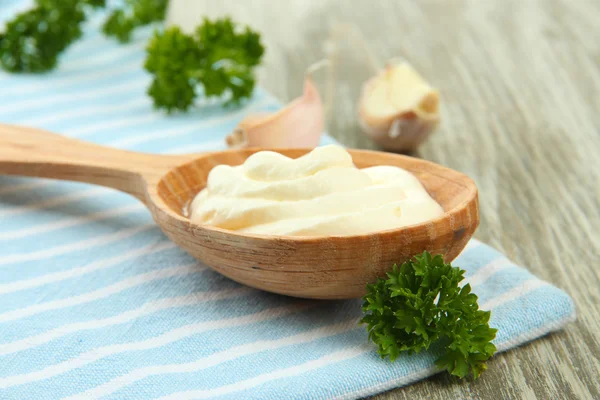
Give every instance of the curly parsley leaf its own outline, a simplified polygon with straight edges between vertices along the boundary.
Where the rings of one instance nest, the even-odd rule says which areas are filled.
[[[124,7],[112,11],[102,28],[104,33],[108,36],[115,37],[120,43],[125,43],[130,41],[132,32],[138,27],[147,25],[164,20],[166,12],[168,0],[127,0]]]
[[[206,97],[228,95],[225,105],[237,104],[244,99],[250,97],[255,86],[254,68],[259,64],[264,53],[264,48],[260,40],[260,35],[249,28],[240,29],[228,18],[211,21],[205,18],[203,22],[192,35],[187,35],[175,26],[163,32],[156,32],[149,44],[145,68],[154,78],[148,92],[153,99],[156,107],[166,109],[168,113],[178,110],[185,111],[191,106],[200,88]]]
[[[36,0],[36,6],[19,14],[12,20],[7,23],[4,32],[0,34],[0,63],[2,68],[10,72],[32,72],[37,73],[51,70],[56,66],[59,55],[82,35],[81,25],[86,19],[86,13],[88,9],[105,6],[105,0]]]
[[[497,330],[489,327],[490,312],[479,310],[477,295],[472,293],[468,283],[461,288],[459,284],[464,278],[465,271],[445,263],[440,255],[433,257],[427,252],[399,266],[394,265],[393,270],[387,274],[387,279],[380,278],[373,284],[368,284],[363,306],[364,316],[360,322],[366,324],[370,340],[377,344],[379,354],[393,361],[403,352],[411,353],[426,350],[434,343],[439,341],[444,347],[444,353],[436,362],[437,366],[463,379],[471,371],[475,380],[487,367],[485,363],[496,351],[495,345],[491,342],[495,337]]]

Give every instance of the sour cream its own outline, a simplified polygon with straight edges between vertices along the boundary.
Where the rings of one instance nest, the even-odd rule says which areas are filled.
[[[264,151],[253,154],[240,166],[218,165],[209,172],[207,186],[194,199],[189,210],[192,222],[247,233],[275,235],[310,236],[333,235],[352,235],[363,234],[421,223],[441,216],[444,212],[440,205],[433,200],[417,178],[406,170],[392,166],[381,166],[359,169],[354,165],[350,154],[340,146],[331,145],[317,148],[296,160],[275,152]]]

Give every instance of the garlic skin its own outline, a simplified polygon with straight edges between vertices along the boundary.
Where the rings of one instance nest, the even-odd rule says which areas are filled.
[[[231,134],[226,137],[226,142],[229,147],[237,148],[244,147],[312,148],[318,145],[324,129],[324,109],[321,97],[311,78],[307,76],[304,83],[303,95],[290,103],[282,109],[274,113],[258,113],[252,114],[242,120]]]
[[[413,151],[434,131],[440,121],[439,108],[439,93],[424,80],[407,62],[396,65],[388,65],[384,70],[364,84],[358,106],[359,121],[364,132],[386,150],[395,151]]]

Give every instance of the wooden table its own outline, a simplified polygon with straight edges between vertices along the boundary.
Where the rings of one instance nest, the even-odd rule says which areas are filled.
[[[567,291],[577,303],[578,321],[564,330],[493,358],[488,371],[477,382],[454,382],[445,374],[375,397],[379,399],[567,399],[600,399],[600,33],[600,1],[592,0],[368,1],[330,0],[312,1],[196,1],[197,9],[214,16],[226,13],[264,32],[268,48],[261,83],[285,102],[300,94],[305,67],[323,57],[332,25],[343,22],[358,28],[367,40],[374,59],[382,66],[388,58],[400,56],[408,60],[443,93],[442,125],[417,155],[461,171],[474,178],[480,190],[481,225],[475,236],[506,253],[514,261],[527,267],[535,274]],[[362,82],[373,73],[369,58],[355,38],[338,43],[339,56],[335,76],[335,94],[327,130],[345,145],[361,148],[376,148],[358,127],[355,106]]]

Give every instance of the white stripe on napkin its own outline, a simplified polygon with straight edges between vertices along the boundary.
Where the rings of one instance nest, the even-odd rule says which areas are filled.
[[[88,321],[80,322],[64,325],[37,335],[24,338],[20,340],[8,343],[0,344],[0,355],[4,355],[14,353],[36,347],[51,341],[67,335],[87,330],[99,329],[111,326],[125,323],[129,323],[138,318],[145,316],[164,310],[174,308],[200,304],[204,302],[227,299],[245,295],[255,290],[247,287],[240,288],[216,291],[193,293],[187,295],[174,297],[162,298],[145,303],[138,308],[110,317]]]
[[[465,277],[465,283],[469,283],[473,287],[474,287],[486,281],[490,277],[496,273],[503,270],[514,267],[514,265],[509,260],[505,258],[501,258],[493,261],[478,270],[475,275]]]
[[[358,325],[358,320],[354,318],[343,322],[306,331],[299,334],[278,339],[258,341],[230,348],[210,355],[188,363],[159,365],[139,368],[96,387],[63,400],[76,400],[97,399],[115,392],[142,379],[156,375],[193,372],[216,366],[222,363],[260,352],[282,348],[288,346],[309,343],[321,339],[358,329],[365,329]]]
[[[0,378],[0,388],[5,388],[50,378],[97,361],[103,358],[130,351],[146,350],[162,346],[202,332],[213,330],[247,325],[274,319],[310,307],[305,303],[268,309],[257,313],[232,318],[201,322],[182,326],[155,337],[141,341],[118,344],[101,347],[79,355],[78,357],[50,366],[34,372],[26,373]],[[317,306],[313,303],[312,307]]]
[[[99,195],[103,193],[115,193],[111,190],[103,187],[94,187],[85,190],[54,197],[21,206],[12,207],[4,210],[0,210],[0,217],[4,218],[9,216],[13,216],[39,210],[43,208],[50,208],[69,203],[73,201]]]
[[[157,399],[159,400],[203,399],[211,398],[241,391],[253,388],[274,380],[295,376],[333,364],[341,362],[358,356],[372,350],[371,346],[365,344],[334,352],[320,358],[295,366],[259,375],[249,379],[231,384],[207,390],[194,390],[177,392]]]
[[[296,376],[310,371],[341,362],[374,350],[371,344],[364,344],[332,353],[328,355],[296,366],[267,373],[242,381],[227,385],[206,390],[194,390],[178,392],[158,398],[161,400],[174,399],[196,399],[209,398],[237,392],[261,385],[270,381],[287,377]],[[547,285],[546,283],[536,280],[527,281],[506,293],[507,296],[500,296],[501,300],[487,302],[482,305],[483,309],[495,308],[507,302],[525,294],[541,286]],[[419,373],[432,373],[433,368]],[[533,284],[533,282],[544,283],[541,285]],[[511,293],[512,297],[507,294]]]
[[[505,303],[513,299],[521,297],[525,294],[530,292],[538,288],[549,285],[549,283],[536,278],[525,281],[518,286],[484,303],[481,308],[486,310],[495,308],[500,305]]]
[[[63,280],[95,271],[99,269],[108,267],[128,259],[134,258],[166,249],[176,247],[172,242],[166,242],[158,245],[154,245],[128,252],[122,255],[99,261],[92,263],[87,266],[45,275],[31,279],[8,283],[0,286],[0,294],[13,292],[27,288],[38,286]],[[498,261],[494,260],[487,265],[481,268],[471,277],[473,287],[483,283],[493,275],[489,271],[494,270],[494,266],[498,265]],[[476,247],[482,243],[476,241],[467,248],[471,249]],[[16,342],[3,344],[3,346],[11,347]],[[29,337],[32,338],[47,335],[45,333]],[[88,322],[93,325],[97,322],[93,320]],[[61,330],[65,327],[60,327],[56,330]],[[26,338],[22,340],[27,341],[30,339]]]
[[[118,75],[138,71],[142,68],[139,58],[128,62],[114,64],[113,56],[111,59],[97,59],[91,58],[85,63],[81,62],[76,65],[69,68],[73,74],[87,66],[85,64],[92,64],[89,73],[79,74],[79,76],[74,76],[68,75],[69,71],[65,68],[60,71],[66,76],[54,78],[52,81],[44,82],[43,89],[50,89],[54,90],[66,87],[76,86],[83,83],[92,82],[105,78],[111,77],[116,78]],[[2,91],[3,96],[17,96],[29,93],[34,95],[41,87],[40,83],[36,82],[28,85],[17,85],[13,88],[6,89]],[[99,62],[108,64],[106,65],[92,65]],[[131,49],[125,49],[124,53],[128,53]]]
[[[49,104],[57,105],[60,103],[76,103],[83,100],[92,100],[111,95],[116,95],[124,93],[138,92],[143,93],[148,83],[148,78],[144,76],[143,77],[134,79],[125,83],[121,82],[99,87],[96,89],[91,89],[77,93],[71,93],[57,94],[49,96],[43,96],[39,98],[15,101],[7,105],[3,104],[0,110],[0,115],[9,115],[20,111],[24,109],[47,106]]]
[[[121,207],[89,213],[84,215],[67,217],[59,220],[40,224],[29,227],[4,232],[0,232],[0,241],[12,240],[64,228],[71,227],[88,223],[101,221],[115,217],[125,215],[137,211],[146,210],[146,207],[140,203],[133,204]]]
[[[121,148],[148,142],[159,139],[171,139],[175,137],[188,134],[201,129],[229,122],[239,119],[251,112],[269,105],[275,104],[271,98],[264,98],[257,101],[252,101],[236,112],[231,112],[219,117],[214,117],[205,121],[199,121],[194,124],[171,129],[161,129],[153,131],[147,131],[142,134],[136,135],[131,135],[119,140],[108,143],[109,146]],[[225,141],[221,138],[220,141],[225,145]]]
[[[32,305],[27,307],[9,311],[0,314],[0,323],[8,322],[38,314],[44,312],[83,304],[110,296],[130,288],[158,280],[162,280],[170,277],[183,276],[192,274],[207,268],[208,267],[195,263],[185,265],[161,269],[129,277],[111,285],[102,288],[78,295],[70,297]]]
[[[412,374],[393,379],[389,381],[385,382],[336,397],[335,400],[352,400],[370,395],[374,393],[378,393],[409,384],[441,372],[437,367],[433,366],[430,368],[424,369]],[[554,331],[575,320],[575,315],[570,315],[563,319],[550,323],[545,324],[538,328],[515,337],[501,343],[497,344],[497,352],[502,352],[518,345],[532,340]]]
[[[269,95],[267,95],[258,101],[252,101],[244,106],[239,112],[230,113],[222,117],[213,118],[204,122],[200,121],[193,124],[171,129],[161,129],[157,131],[147,131],[143,134],[134,136],[130,136],[107,143],[104,145],[120,148],[152,141],[186,135],[196,132],[200,127],[204,128],[231,121],[242,117],[247,113],[263,107],[278,104],[276,99]],[[85,112],[75,112],[71,110],[58,115],[60,119],[78,116],[93,115],[97,110],[101,113],[113,111],[115,107],[120,110],[124,107],[134,107],[147,102],[147,99],[140,100],[136,100],[117,106],[101,106],[84,108]],[[0,188],[0,194],[6,194],[33,189],[45,186],[60,184],[60,181],[37,181],[35,182],[27,182]],[[200,150],[190,150],[191,145],[174,147],[161,152],[164,154],[173,154],[194,152]],[[28,124],[32,121],[37,125],[49,122],[44,119],[52,120],[57,117],[55,113],[41,117],[37,120],[28,120]],[[225,147],[224,138],[217,141],[223,144],[219,147]],[[19,212],[13,208],[6,211],[10,213]],[[216,140],[210,143],[210,149],[217,142]],[[202,144],[208,144],[204,142],[199,144],[198,148],[202,149]],[[101,190],[106,188],[97,188],[93,190]],[[79,192],[70,195],[77,195]]]
[[[151,244],[143,247],[128,251],[119,255],[95,261],[85,266],[71,268],[66,270],[39,276],[33,278],[25,279],[9,282],[4,284],[0,284],[0,294],[4,294],[16,292],[22,290],[45,285],[84,275],[92,272],[111,267],[125,261],[140,258],[145,255],[152,254],[168,249],[177,247],[173,242],[167,241],[163,241],[155,244]]]
[[[133,236],[138,233],[154,229],[158,229],[156,225],[152,223],[132,227],[128,229],[124,229],[114,232],[79,241],[31,252],[6,255],[0,258],[0,266],[10,264],[29,261],[36,261],[41,260],[75,251],[82,250],[115,242]]]
[[[105,396],[146,377],[171,373],[182,373],[198,371],[239,357],[263,351],[310,342],[332,335],[349,331],[358,328],[360,317],[340,324],[333,324],[321,328],[285,338],[268,341],[260,341],[228,349],[213,356],[207,357],[188,363],[144,367],[118,377],[104,384],[69,398],[70,400],[77,399],[94,399]],[[481,305],[482,310],[498,306],[523,295],[539,287],[527,281],[521,285],[507,292],[501,296],[501,302],[487,302]],[[481,267],[473,277],[475,282],[474,287],[483,283],[492,275],[488,272],[493,268]],[[500,265],[496,262],[492,261],[488,266]],[[185,398],[187,392],[179,394]],[[373,350],[370,346],[366,351]],[[307,340],[311,335],[313,339]]]
[[[164,116],[149,109],[146,113],[138,115],[120,118],[116,120],[109,120],[97,123],[87,124],[83,127],[72,129],[66,129],[65,134],[70,137],[76,137],[76,138],[88,136],[92,134],[109,130],[116,130],[124,128],[148,123],[163,119]]]
[[[47,126],[47,125],[68,120],[72,118],[96,116],[107,114],[109,115],[115,112],[128,112],[144,106],[152,107],[151,101],[145,97],[137,97],[130,100],[115,104],[86,106],[78,107],[72,107],[62,112],[46,114],[36,118],[24,120],[23,123],[32,126]]]

